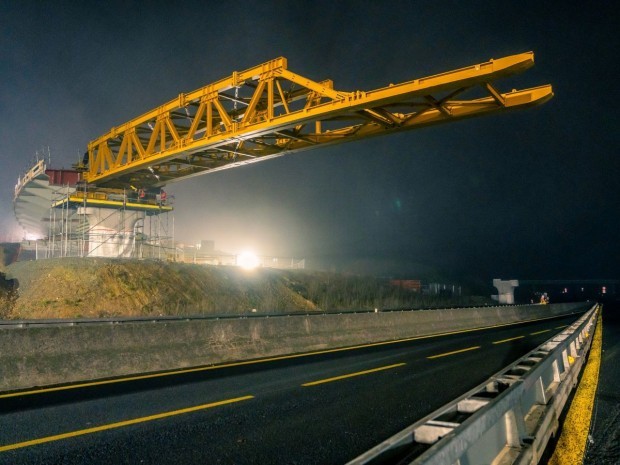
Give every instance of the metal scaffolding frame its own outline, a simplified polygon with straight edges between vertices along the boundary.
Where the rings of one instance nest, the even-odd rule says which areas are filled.
[[[49,223],[49,233],[45,250],[45,258],[102,256],[134,258],[175,259],[173,229],[171,235],[170,220],[171,209],[160,209],[142,210],[144,216],[140,215],[141,210],[134,208],[128,209],[126,192],[122,194],[123,200],[116,205],[97,206],[97,212],[105,212],[93,221],[88,218],[93,216],[89,211],[88,186],[80,186],[80,203],[75,201],[75,193],[70,191],[68,187],[63,187],[54,191],[50,208]],[[133,222],[132,228],[127,226]],[[37,252],[37,258],[41,258]]]

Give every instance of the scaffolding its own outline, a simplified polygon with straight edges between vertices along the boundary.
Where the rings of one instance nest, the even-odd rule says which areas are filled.
[[[161,260],[177,261],[177,252],[174,239],[174,214],[171,221],[170,216],[167,212],[162,214],[147,212],[143,226],[144,231],[148,230],[148,234],[143,234],[144,239],[140,244],[140,258],[149,258]]]
[[[45,249],[45,258],[78,257],[149,258],[163,260],[176,260],[174,244],[174,218],[170,221],[171,206],[170,201],[160,194],[140,194],[126,191],[122,189],[94,189],[84,185],[73,191],[67,186],[55,190],[52,196],[49,218],[49,232]],[[37,252],[37,258],[41,258]]]

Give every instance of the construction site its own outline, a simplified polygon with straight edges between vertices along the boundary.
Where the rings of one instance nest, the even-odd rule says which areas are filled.
[[[175,182],[292,153],[484,115],[543,104],[554,96],[550,85],[501,93],[493,81],[528,70],[534,63],[534,53],[526,52],[369,91],[338,91],[330,79],[316,81],[289,71],[286,59],[281,57],[230,76],[178,97],[159,107],[116,127],[89,143],[82,160],[70,169],[54,169],[41,158],[18,179],[14,194],[14,212],[27,240],[22,245],[34,258],[93,257],[152,259],[215,264],[237,264],[239,253],[219,252],[212,246],[176,244],[173,211],[174,198],[163,189]],[[282,268],[304,268],[304,258],[280,257],[243,257],[255,265]]]
[[[39,160],[24,176],[19,178],[15,189],[14,206],[17,219],[26,232],[23,248],[34,252],[34,259],[69,257],[102,257],[176,259],[174,241],[173,220],[169,217],[173,207],[164,190],[146,192],[142,189],[123,189],[105,188],[89,189],[88,183],[80,183],[80,172],[75,170],[60,170],[48,168],[44,160]]]

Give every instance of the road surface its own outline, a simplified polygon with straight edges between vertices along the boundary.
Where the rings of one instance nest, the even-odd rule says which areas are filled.
[[[508,364],[545,341],[579,317],[575,315],[524,324],[339,350],[168,373],[153,377],[119,380],[82,386],[66,386],[61,389],[0,396],[0,464],[257,464],[341,464],[346,462],[483,381]]]

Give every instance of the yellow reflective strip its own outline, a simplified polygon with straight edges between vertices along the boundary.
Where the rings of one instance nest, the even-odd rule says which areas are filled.
[[[182,409],[128,420],[70,432],[41,438],[3,446],[0,446],[0,452],[3,452],[66,439],[109,430],[133,425],[161,419],[165,418],[204,410],[223,405],[239,402],[246,400],[253,399],[254,396],[249,395],[240,397],[192,407]]]
[[[467,348],[458,350],[440,354],[431,356],[428,356],[427,359],[433,359],[447,356],[460,353],[474,350],[479,349],[482,347],[480,346],[474,346]]]
[[[320,380],[315,381],[302,384],[303,387],[313,386],[340,380],[372,373],[387,370],[406,365],[406,363],[399,363],[391,365],[362,371],[339,376]]]
[[[602,345],[602,318],[600,318],[595,331],[587,363],[566,417],[561,429],[561,434],[553,454],[548,463],[550,465],[560,465],[579,464],[583,463],[586,445],[591,422],[600,369]]]

